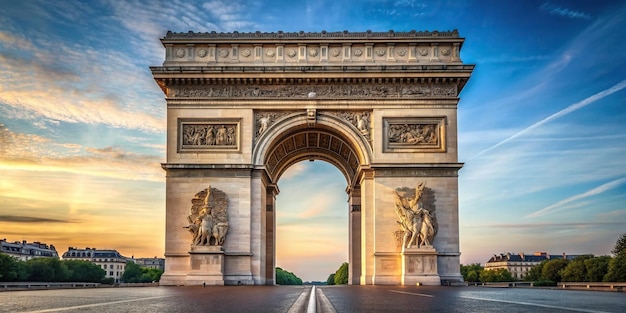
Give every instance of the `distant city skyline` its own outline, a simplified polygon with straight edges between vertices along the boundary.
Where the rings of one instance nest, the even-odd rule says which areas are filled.
[[[176,32],[269,32],[372,31],[447,30],[457,29],[465,41],[461,50],[462,62],[476,65],[475,71],[460,95],[458,114],[458,160],[465,163],[459,174],[459,199],[461,263],[485,263],[493,254],[544,251],[550,253],[607,255],[626,226],[626,53],[623,48],[626,35],[626,4],[621,1],[457,1],[420,2],[415,0],[315,1],[285,3],[281,1],[143,1],[16,1],[0,0],[0,183],[0,238],[45,242],[63,250],[70,246],[115,249],[124,255],[163,257],[165,237],[165,177],[159,163],[165,162],[166,109],[164,95],[153,80],[149,68],[163,64],[165,52],[159,40],[170,30]],[[348,209],[345,178],[332,165],[317,161],[294,164],[279,181],[280,193],[277,198],[277,264],[305,280],[324,280],[347,260]]]

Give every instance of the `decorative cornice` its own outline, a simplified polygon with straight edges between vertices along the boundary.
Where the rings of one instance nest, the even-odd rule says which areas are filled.
[[[255,40],[264,39],[280,40],[291,39],[299,41],[303,39],[375,39],[408,38],[461,38],[457,29],[450,31],[417,31],[413,30],[406,32],[398,32],[391,30],[384,32],[374,32],[370,30],[363,32],[350,32],[346,30],[339,32],[328,32],[324,30],[320,32],[285,32],[281,31],[275,32],[263,32],[259,31],[253,32],[230,32],[226,33],[222,32],[219,33],[214,31],[210,32],[174,32],[168,31],[166,35],[162,40],[164,41],[176,39],[199,39],[204,38],[234,40],[247,39],[251,39]]]

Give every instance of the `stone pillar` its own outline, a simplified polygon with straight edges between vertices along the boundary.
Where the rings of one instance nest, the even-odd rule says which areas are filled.
[[[373,172],[365,172],[360,183],[361,187],[361,210],[361,268],[360,285],[369,285],[373,284],[373,276],[375,272],[375,258],[374,254],[375,250],[375,212],[374,199],[375,192],[373,176]]]
[[[356,188],[350,191],[349,206],[349,279],[348,284],[353,285],[360,285],[361,267],[361,198],[360,194],[361,190]]]
[[[270,185],[266,190],[266,235],[265,271],[266,285],[275,285],[275,272],[276,264],[275,266],[276,244],[276,220],[275,215],[276,195],[279,193],[277,185]]]
[[[261,172],[254,171],[251,181],[250,188],[251,192],[250,215],[250,222],[249,227],[250,231],[251,263],[251,271],[255,285],[266,285],[266,262],[267,258],[266,251],[266,214],[266,187],[263,182]]]

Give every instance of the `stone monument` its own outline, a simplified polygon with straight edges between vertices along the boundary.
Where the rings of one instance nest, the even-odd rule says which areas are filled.
[[[224,252],[222,246],[225,240],[228,229],[228,199],[225,193],[218,189],[209,187],[197,193],[191,201],[192,205],[190,210],[190,214],[187,218],[189,223],[186,227],[192,234],[191,246],[189,251],[190,257],[191,270],[187,276],[186,282],[190,285],[224,285],[223,275],[224,273]]]
[[[167,157],[162,166],[166,173],[166,268],[161,280],[161,285],[238,284],[272,285],[275,281],[276,229],[275,212],[280,210],[276,203],[281,175],[291,166],[303,160],[325,161],[337,167],[345,176],[349,219],[349,284],[436,284],[462,281],[459,267],[458,174],[463,164],[457,161],[457,110],[460,94],[475,66],[462,63],[460,53],[464,39],[455,31],[327,32],[177,33],[169,32],[161,39],[165,52],[164,64],[151,68],[154,79],[165,95],[167,106]]]
[[[397,241],[402,236],[401,246],[402,244],[402,284],[409,285],[419,284],[428,285],[438,285],[441,283],[437,270],[437,252],[432,243],[434,241],[438,228],[435,212],[434,199],[432,190],[426,189],[424,181],[417,186],[412,194],[407,194],[412,191],[406,187],[398,190],[394,190],[395,202],[395,211],[398,218],[397,222],[401,229],[395,233]],[[424,201],[423,202],[423,198],[428,198]],[[400,195],[402,192],[404,196]],[[422,196],[426,193],[425,197]]]

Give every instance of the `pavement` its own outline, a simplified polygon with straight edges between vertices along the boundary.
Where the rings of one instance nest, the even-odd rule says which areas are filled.
[[[49,312],[246,312],[286,312],[290,313],[337,312],[496,312],[501,313],[504,309],[507,313],[526,312],[626,312],[626,293],[563,290],[555,289],[523,288],[450,287],[436,286],[227,286],[193,287],[142,287],[39,290],[0,292],[0,312],[40,313]]]

